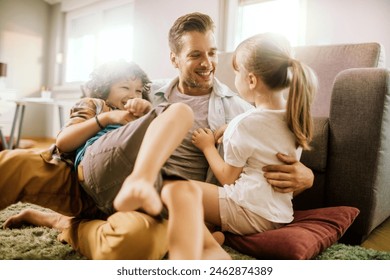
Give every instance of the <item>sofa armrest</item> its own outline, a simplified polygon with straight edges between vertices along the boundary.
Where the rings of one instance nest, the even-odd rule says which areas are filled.
[[[314,126],[313,140],[310,144],[311,150],[307,151],[303,151],[301,158],[301,162],[314,171],[325,172],[327,160],[328,140],[328,135],[329,125],[328,118],[324,117],[313,117]]]
[[[379,68],[346,69],[337,75],[333,89],[329,122],[329,149],[326,176],[326,195],[327,205],[344,205],[357,207],[361,212],[359,216],[346,235],[347,243],[360,244],[372,230],[390,216],[390,174],[388,170],[390,163],[390,101],[389,70]]]

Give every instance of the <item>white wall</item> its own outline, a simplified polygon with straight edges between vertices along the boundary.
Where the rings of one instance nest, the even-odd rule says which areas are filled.
[[[7,88],[16,89],[18,97],[24,97],[37,95],[40,90],[41,86],[45,84],[47,63],[46,56],[49,47],[47,43],[49,26],[50,6],[41,0],[0,0],[0,61],[7,63],[7,67],[8,71],[6,80]],[[47,126],[46,117],[44,110],[41,106],[32,106],[25,110],[25,119],[23,131],[26,135],[37,136],[45,135]]]
[[[9,62],[9,86],[18,89],[22,96],[38,96],[41,85],[54,83],[57,78],[53,73],[58,73],[53,65],[54,58],[53,47],[60,51],[61,34],[57,35],[63,27],[52,24],[55,19],[61,19],[59,7],[51,6],[41,0],[0,0],[0,62]],[[386,65],[390,69],[390,0],[307,0],[307,23],[306,44],[313,45],[367,42],[374,41],[383,44],[387,53]],[[221,17],[221,12],[226,4],[237,0],[135,0],[135,40],[137,44],[134,54],[135,59],[147,72],[152,79],[174,77],[177,73],[169,62],[168,32],[175,19],[184,14],[196,11],[207,13],[213,18],[217,26],[218,45],[222,50],[221,33],[224,28],[220,24],[226,19]],[[52,126],[57,124],[57,118],[56,111],[36,105],[27,109],[24,127],[23,136],[55,136],[58,128]]]
[[[183,0],[135,0],[135,36],[136,48],[134,51],[134,60],[143,67],[151,79],[164,78],[169,78],[177,75],[176,71],[170,63],[169,57],[168,34],[170,28],[178,17],[191,12],[201,12],[210,15],[218,27],[219,15],[219,0],[199,0],[195,1]]]
[[[390,0],[384,0],[307,0],[307,22],[306,45],[313,45],[371,42],[378,42],[384,45],[386,57],[386,67],[390,69]]]

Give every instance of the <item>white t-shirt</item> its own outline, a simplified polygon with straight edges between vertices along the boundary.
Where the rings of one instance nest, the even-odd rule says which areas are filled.
[[[278,152],[294,156],[299,160],[301,155],[302,149],[296,147],[296,140],[294,135],[290,130],[287,125],[285,117],[286,110],[271,110],[255,108],[236,117],[230,122],[224,134],[224,158],[225,162],[233,166],[240,167],[244,167],[240,176],[234,184],[224,186],[229,197],[241,206],[257,214],[270,221],[280,223],[290,223],[293,219],[292,193],[282,193],[274,191],[263,175],[262,166],[273,164],[283,164],[275,157]]]

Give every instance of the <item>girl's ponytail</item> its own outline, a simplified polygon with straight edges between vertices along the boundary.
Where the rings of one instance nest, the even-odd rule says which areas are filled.
[[[311,116],[311,106],[317,86],[317,80],[313,71],[306,65],[294,59],[290,59],[287,65],[291,67],[292,76],[291,80],[287,103],[287,122],[290,129],[296,137],[298,145],[302,146],[303,149],[308,150],[310,149],[309,142],[311,141],[313,132],[313,122]]]

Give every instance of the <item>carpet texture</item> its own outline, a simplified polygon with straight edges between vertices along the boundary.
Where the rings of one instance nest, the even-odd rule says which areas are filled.
[[[27,226],[20,229],[0,229],[0,259],[5,260],[76,260],[85,258],[76,252],[67,244],[63,244],[57,240],[58,231],[42,227],[31,227]],[[368,249],[358,246],[350,246],[343,244],[334,244],[319,255],[314,259],[323,260],[390,260],[390,252],[385,252]],[[29,204],[18,203],[0,211],[0,224],[3,224],[6,219],[12,215],[16,214],[26,207],[31,207],[43,210],[43,208]],[[233,259],[242,260],[247,260],[254,259],[249,256],[241,254],[227,246],[224,247]]]

